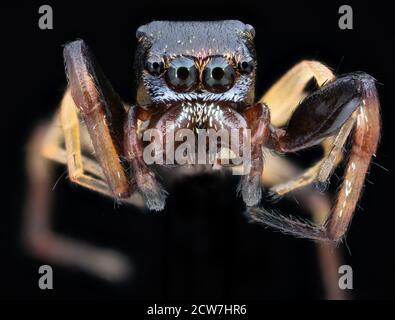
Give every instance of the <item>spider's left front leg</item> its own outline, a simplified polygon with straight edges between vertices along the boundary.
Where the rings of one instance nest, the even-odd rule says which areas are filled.
[[[152,172],[142,160],[142,146],[137,136],[137,119],[140,114],[138,108],[134,106],[130,107],[127,116],[120,98],[115,92],[99,67],[88,47],[82,40],[77,40],[65,46],[64,54],[71,95],[86,125],[95,151],[96,157],[103,171],[110,189],[116,198],[125,199],[137,190],[142,194],[149,209],[160,210],[164,207],[164,192],[156,181]],[[132,173],[128,176],[125,172],[121,159],[125,155],[130,164]],[[75,180],[81,179],[81,174]],[[75,158],[70,163],[74,164]],[[76,135],[72,131],[71,136]]]
[[[258,209],[251,210],[252,216],[257,220],[267,225],[298,236],[316,239],[323,239],[340,240],[346,231],[360,195],[371,159],[377,148],[380,132],[379,102],[374,79],[370,76],[360,71],[342,76],[332,81],[302,101],[292,116],[286,130],[272,128],[272,133],[266,143],[268,147],[283,152],[294,152],[318,144],[325,138],[336,134],[344,125],[348,124],[348,120],[355,114],[356,118],[353,143],[345,173],[343,184],[339,192],[335,207],[329,216],[324,226],[317,226],[279,216],[274,215]]]

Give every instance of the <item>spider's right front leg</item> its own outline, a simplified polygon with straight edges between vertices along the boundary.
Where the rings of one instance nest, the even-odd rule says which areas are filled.
[[[279,127],[285,126],[288,122],[291,116],[301,101],[309,95],[308,85],[311,81],[315,82],[318,87],[324,86],[328,81],[332,80],[336,77],[329,68],[317,61],[303,60],[292,68],[274,84],[259,101],[266,103],[270,109],[272,124]],[[354,119],[350,119],[349,123],[345,124],[335,137],[328,137],[322,143],[324,154],[321,160],[298,175],[279,184],[271,186],[271,191],[274,197],[281,196],[300,188],[308,185],[314,182],[326,183],[331,172],[338,164],[341,160],[343,152],[343,145],[352,128]]]
[[[263,214],[266,224],[292,234],[313,239],[338,241],[342,240],[351,220],[360,195],[371,159],[376,151],[380,135],[380,106],[374,78],[361,71],[344,75],[330,82],[322,88],[303,100],[293,114],[286,129],[273,128],[275,133],[271,135],[267,145],[276,150],[283,152],[294,152],[317,144],[325,138],[336,134],[356,114],[355,129],[353,135],[353,142],[344,175],[344,181],[339,191],[335,206],[324,226],[309,225],[303,222],[285,218],[279,218],[270,214]]]

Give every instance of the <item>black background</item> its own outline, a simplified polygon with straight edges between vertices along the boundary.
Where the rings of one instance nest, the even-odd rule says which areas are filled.
[[[136,278],[119,285],[111,285],[80,271],[54,266],[54,291],[40,291],[37,285],[38,267],[44,262],[29,257],[20,245],[20,224],[26,184],[24,165],[25,148],[30,132],[41,121],[49,118],[56,108],[66,84],[62,55],[62,44],[77,38],[86,40],[114,87],[126,101],[133,101],[134,88],[132,67],[136,28],[152,20],[205,20],[238,19],[255,27],[259,67],[257,92],[262,92],[285,71],[301,59],[311,58],[325,62],[339,74],[359,70],[367,71],[380,82],[379,89],[382,104],[383,134],[376,162],[372,167],[360,206],[347,237],[347,246],[341,245],[345,260],[354,269],[354,287],[352,297],[365,299],[394,298],[395,271],[393,240],[395,218],[392,205],[392,166],[390,144],[394,81],[392,76],[394,51],[391,47],[394,37],[389,7],[377,1],[366,4],[352,4],[354,12],[354,30],[341,31],[338,27],[338,8],[343,3],[327,2],[304,2],[286,3],[281,1],[253,3],[246,0],[234,3],[214,1],[170,2],[133,1],[118,2],[113,0],[99,3],[75,1],[9,4],[2,9],[2,50],[4,54],[2,72],[1,156],[2,198],[0,228],[1,276],[0,285],[2,298],[58,298],[197,299],[226,298],[254,300],[269,299],[319,299],[323,297],[315,246],[311,241],[292,238],[248,223],[242,213],[244,209],[241,199],[235,196],[236,181],[207,176],[188,180],[174,187],[164,212],[158,213],[140,212],[131,207],[114,208],[112,201],[73,185],[65,178],[61,178],[55,190],[54,227],[61,232],[97,244],[118,249],[128,255],[136,263]],[[54,13],[54,30],[38,29],[38,6],[50,3]],[[66,170],[62,167],[58,171],[58,177]]]

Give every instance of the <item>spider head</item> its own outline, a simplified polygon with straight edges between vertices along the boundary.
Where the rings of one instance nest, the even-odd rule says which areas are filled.
[[[230,106],[252,103],[254,99],[256,60],[253,39],[255,32],[252,26],[243,23],[239,21],[230,20],[215,22],[179,22],[157,21],[141,26],[137,31],[136,35],[139,42],[136,59],[137,78],[140,82],[138,89],[137,101],[139,105],[164,105],[171,106],[178,103],[222,102]]]

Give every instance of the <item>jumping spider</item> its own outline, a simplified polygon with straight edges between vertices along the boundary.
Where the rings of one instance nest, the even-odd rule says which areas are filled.
[[[379,102],[374,79],[366,73],[356,72],[335,77],[327,67],[316,61],[303,61],[294,66],[257,101],[255,97],[256,55],[253,39],[255,34],[254,27],[237,21],[201,22],[165,22],[156,21],[140,27],[137,32],[136,74],[138,85],[135,105],[129,106],[123,103],[106,79],[83,40],[78,40],[67,44],[63,50],[69,85],[53,123],[41,132],[41,153],[45,158],[67,164],[70,179],[76,183],[126,203],[141,204],[142,200],[150,210],[162,210],[165,205],[166,191],[158,182],[154,170],[144,162],[142,133],[149,128],[164,129],[166,121],[176,121],[179,128],[200,128],[251,129],[251,167],[249,172],[241,177],[239,189],[252,219],[287,233],[317,240],[341,241],[347,229],[356,206],[372,156],[377,148],[380,132]],[[341,159],[346,139],[352,135],[352,144],[342,184],[334,207],[325,221],[315,224],[289,218],[269,212],[258,206],[261,199],[261,183],[266,183],[265,178],[263,148],[280,153],[294,152],[319,144],[324,146],[324,156],[317,164],[287,181],[273,180],[280,183],[271,186],[271,192],[281,196],[314,182],[326,182]],[[191,107],[192,116],[198,116],[196,109],[205,110],[211,104],[220,111],[214,119],[194,122],[182,115],[186,106]],[[312,79],[321,87],[306,97],[305,87]],[[44,203],[32,197],[31,212],[38,212]],[[271,160],[266,158],[267,169]],[[285,165],[279,171],[286,171]],[[94,153],[94,158],[87,156]]]

